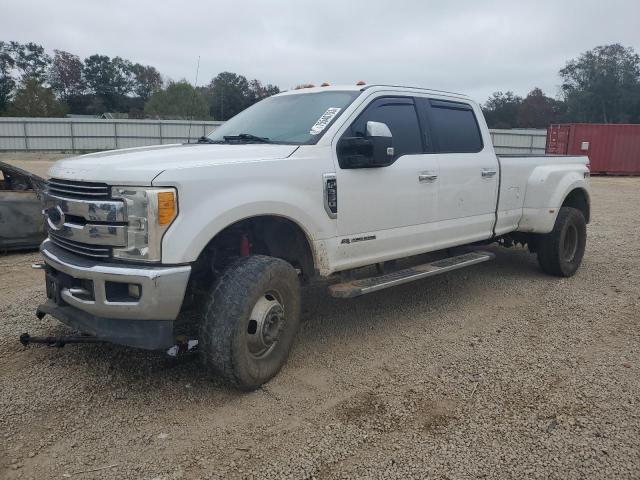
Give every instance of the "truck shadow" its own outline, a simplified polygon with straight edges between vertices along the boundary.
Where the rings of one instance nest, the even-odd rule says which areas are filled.
[[[342,336],[356,335],[363,329],[390,329],[394,330],[400,326],[394,322],[421,312],[427,312],[436,317],[461,301],[476,302],[486,301],[486,296],[481,296],[490,285],[501,284],[507,287],[511,281],[515,283],[528,279],[549,279],[539,269],[535,255],[530,255],[526,249],[507,249],[496,247],[484,248],[496,254],[496,258],[492,261],[380,291],[352,299],[340,299],[329,296],[326,291],[326,285],[319,285],[306,289],[303,296],[302,328],[307,330],[302,341],[302,345],[307,338],[311,344],[314,336],[326,339],[337,335]]]

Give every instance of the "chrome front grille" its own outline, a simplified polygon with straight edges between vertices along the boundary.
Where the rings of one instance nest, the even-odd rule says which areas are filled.
[[[127,223],[126,208],[123,200],[110,198],[110,188],[107,184],[56,179],[52,179],[48,182],[44,197],[45,209],[50,240],[59,247],[76,254],[94,258],[111,258],[112,249],[125,246],[127,242]]]
[[[64,249],[80,255],[87,256],[94,258],[109,258],[111,255],[111,248],[106,246],[88,245],[80,242],[76,242],[65,238],[60,237],[54,233],[49,229],[49,239],[56,245]]]
[[[52,178],[48,182],[48,190],[50,194],[66,197],[77,198],[105,199],[110,198],[110,189],[108,185],[102,183],[84,182],[79,182]]]

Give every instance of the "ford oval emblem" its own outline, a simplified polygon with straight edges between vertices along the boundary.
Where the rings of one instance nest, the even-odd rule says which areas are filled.
[[[62,229],[64,225],[66,218],[64,213],[59,206],[55,206],[47,209],[47,218],[50,228],[57,231]]]

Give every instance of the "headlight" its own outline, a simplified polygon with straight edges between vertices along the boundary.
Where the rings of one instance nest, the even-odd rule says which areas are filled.
[[[112,197],[124,199],[128,218],[127,235],[127,245],[122,248],[114,248],[112,255],[116,258],[128,259],[153,262],[161,260],[161,247],[162,237],[177,215],[177,198],[176,189],[170,188],[125,187],[112,187]]]

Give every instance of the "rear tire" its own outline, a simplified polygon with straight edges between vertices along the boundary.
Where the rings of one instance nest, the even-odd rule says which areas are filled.
[[[300,311],[300,286],[296,270],[286,261],[272,257],[256,255],[238,259],[227,268],[217,282],[204,305],[201,322],[199,339],[204,365],[222,376],[228,383],[242,390],[254,390],[276,375],[287,359],[299,323]]]
[[[581,264],[584,255],[586,243],[586,221],[581,211],[570,207],[561,207],[552,231],[539,237],[537,244],[537,253],[539,265],[545,273],[556,276],[565,277],[573,276]]]

